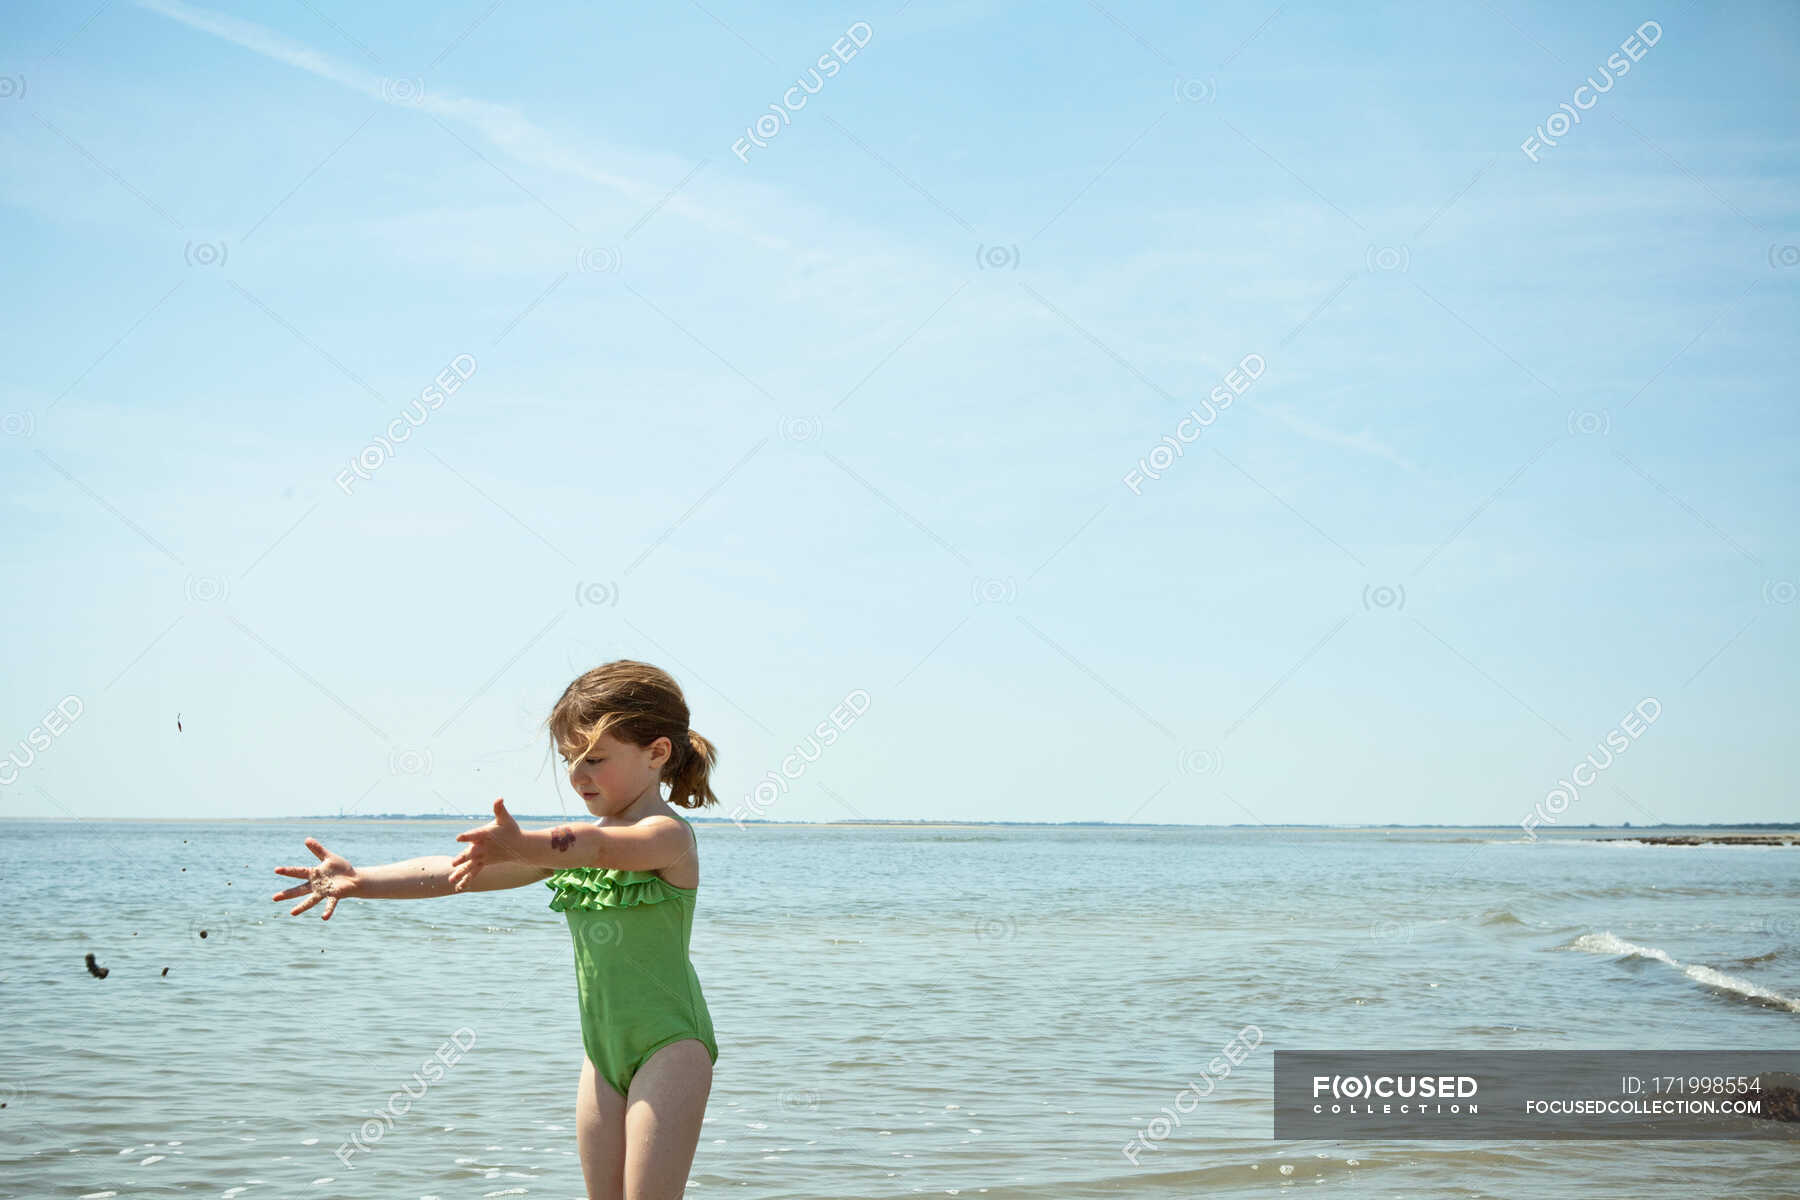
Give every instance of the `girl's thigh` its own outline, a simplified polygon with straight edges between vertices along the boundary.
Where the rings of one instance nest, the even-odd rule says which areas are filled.
[[[658,1049],[632,1077],[625,1105],[625,1200],[676,1200],[683,1195],[698,1142],[714,1070],[705,1045],[696,1039],[686,1039]]]
[[[625,1136],[625,1099],[600,1077],[593,1064],[584,1054],[578,1094],[577,1116],[578,1152],[589,1200],[624,1200]]]

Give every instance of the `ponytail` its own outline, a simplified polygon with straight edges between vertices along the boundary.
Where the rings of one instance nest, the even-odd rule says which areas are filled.
[[[718,760],[717,748],[707,738],[689,728],[683,737],[672,740],[674,751],[665,769],[665,777],[670,787],[669,802],[680,807],[697,808],[719,803],[710,785],[710,775]]]

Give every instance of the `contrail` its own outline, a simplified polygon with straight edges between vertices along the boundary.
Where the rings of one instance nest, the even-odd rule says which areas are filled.
[[[573,175],[610,189],[647,208],[661,202],[665,208],[711,230],[752,241],[775,251],[793,251],[792,244],[736,217],[677,196],[665,196],[666,189],[603,170],[558,142],[555,136],[513,108],[435,90],[402,101],[386,94],[381,77],[333,61],[326,55],[265,27],[236,17],[172,0],[136,0],[137,6],[268,58],[301,69],[379,102],[403,109],[419,109],[473,128],[494,147],[522,164]]]

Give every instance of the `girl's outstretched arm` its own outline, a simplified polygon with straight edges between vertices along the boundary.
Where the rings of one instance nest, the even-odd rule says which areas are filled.
[[[453,860],[452,880],[459,890],[477,890],[488,885],[476,883],[488,872],[503,866],[527,865],[547,870],[569,867],[588,867],[652,872],[676,861],[689,850],[689,831],[673,817],[650,817],[622,827],[603,827],[584,823],[530,831],[521,829],[500,800],[494,802],[495,821],[459,835],[456,840],[470,843],[467,849]]]
[[[340,898],[353,897],[367,899],[406,899],[453,895],[463,891],[485,891],[519,887],[548,878],[552,870],[514,861],[495,864],[460,890],[452,882],[453,859],[447,855],[426,856],[358,870],[340,856],[329,852],[316,839],[306,838],[305,845],[320,860],[316,865],[277,867],[275,873],[307,881],[271,897],[276,903],[312,893],[289,912],[296,916],[322,901],[327,904],[320,918],[329,920]]]

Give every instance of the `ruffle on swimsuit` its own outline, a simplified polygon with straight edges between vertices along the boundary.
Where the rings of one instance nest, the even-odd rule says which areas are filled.
[[[550,910],[563,912],[573,909],[592,911],[613,908],[625,908],[685,898],[693,894],[694,889],[679,889],[652,872],[594,868],[559,869],[543,881],[555,893],[549,904]]]

